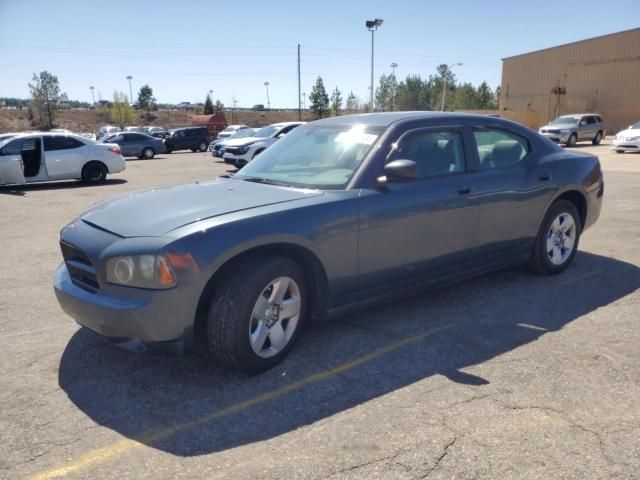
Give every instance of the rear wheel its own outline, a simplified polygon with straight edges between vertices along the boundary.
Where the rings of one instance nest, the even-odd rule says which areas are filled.
[[[198,150],[201,152],[206,152],[207,150],[207,144],[205,142],[201,142]]]
[[[575,133],[572,133],[567,141],[566,146],[569,147],[573,147],[575,146],[577,141],[577,137]]]
[[[615,150],[616,153],[619,154],[625,153],[624,150]]]
[[[592,143],[594,145],[598,145],[601,143],[603,136],[601,131],[598,131],[595,137],[593,138]]]
[[[142,158],[147,159],[153,159],[155,155],[155,151],[152,148],[148,147],[142,150]]]
[[[81,175],[82,179],[85,183],[92,184],[100,184],[106,181],[108,171],[106,166],[102,163],[97,161],[91,161],[83,167]]]
[[[273,367],[285,358],[296,340],[305,318],[307,291],[304,273],[297,263],[288,258],[272,255],[253,255],[241,261],[227,278],[222,281],[210,305],[207,323],[208,342],[214,359],[224,366],[250,374],[258,373]]]
[[[574,204],[570,201],[561,199],[554,202],[547,212],[541,226],[535,241],[531,257],[529,261],[529,267],[537,273],[550,275],[559,273],[566,269],[572,262],[577,250],[582,227],[579,214]]]

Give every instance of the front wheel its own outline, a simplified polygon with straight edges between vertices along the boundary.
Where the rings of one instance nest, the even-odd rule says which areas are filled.
[[[550,275],[559,273],[566,269],[572,262],[577,251],[582,226],[578,212],[573,202],[561,199],[554,202],[547,212],[545,216],[535,241],[531,257],[529,261],[529,267],[537,273]]]
[[[84,182],[90,184],[103,184],[106,180],[108,171],[106,166],[100,162],[96,161],[93,161],[86,164],[83,168],[81,173],[81,177]]]
[[[292,347],[304,322],[307,299],[307,291],[304,273],[298,264],[289,258],[269,255],[254,255],[246,258],[238,264],[220,286],[213,298],[209,309],[207,329],[209,346],[215,360],[226,367],[250,374],[259,373],[273,367],[284,359]]]
[[[592,144],[595,145],[599,145],[601,142],[603,137],[602,132],[598,131],[596,135],[592,140]]]
[[[567,147],[573,147],[576,145],[577,141],[577,137],[575,133],[574,133],[572,134],[571,134],[566,144]]]

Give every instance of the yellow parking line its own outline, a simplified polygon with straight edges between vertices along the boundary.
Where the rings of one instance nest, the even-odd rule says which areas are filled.
[[[241,402],[232,405],[221,410],[189,422],[180,423],[172,426],[147,432],[133,439],[122,439],[104,447],[95,449],[62,466],[40,472],[29,478],[33,480],[42,480],[62,477],[112,459],[140,447],[169,438],[178,433],[198,427],[245,410],[256,405],[270,401],[306,386],[329,379],[407,345],[416,343],[428,337],[453,327],[462,322],[460,320],[415,336],[405,338],[389,344],[362,356],[333,368],[308,376],[300,380]]]

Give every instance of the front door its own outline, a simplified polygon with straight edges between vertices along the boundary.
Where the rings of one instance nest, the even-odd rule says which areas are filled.
[[[16,139],[6,144],[0,151],[0,184],[25,184],[26,182],[23,169],[22,152],[22,139]]]
[[[477,235],[479,211],[476,203],[470,199],[472,174],[467,171],[462,127],[457,126],[414,129],[404,134],[397,142],[387,161],[406,158],[419,164],[418,178],[411,180],[389,180],[386,190],[364,190],[361,199],[359,223],[359,276],[360,288],[365,297],[380,296],[403,287],[409,288],[434,281],[439,278],[455,276],[473,257],[473,250],[477,243]]]

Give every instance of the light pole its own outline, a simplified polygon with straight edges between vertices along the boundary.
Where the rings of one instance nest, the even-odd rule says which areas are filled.
[[[374,81],[374,32],[383,24],[383,20],[377,18],[373,20],[367,20],[365,24],[367,29],[371,32],[371,67],[370,90],[370,111],[373,112],[374,102],[374,87],[373,89]]]
[[[88,88],[90,88],[92,96],[93,104],[94,106],[95,104],[94,87],[95,86],[91,86]]]
[[[306,110],[306,94],[307,96],[306,92],[304,92],[302,93],[303,101],[303,110]]]
[[[398,66],[399,65],[395,62],[392,62],[390,66],[392,70],[392,76],[396,77],[395,76],[395,70]]]
[[[133,105],[132,89],[131,82],[131,81],[133,77],[130,75],[129,75],[125,78],[128,80],[130,89],[130,104]]]
[[[441,111],[444,111],[445,103],[447,80],[446,74],[450,71],[452,67],[457,66],[461,66],[464,64],[460,63],[455,63],[451,65],[446,65],[446,67],[443,73],[443,93],[441,107]]]
[[[265,88],[266,86],[267,102],[267,107],[270,111],[270,104],[269,91],[269,87],[270,83],[267,81],[265,81],[264,84]]]

